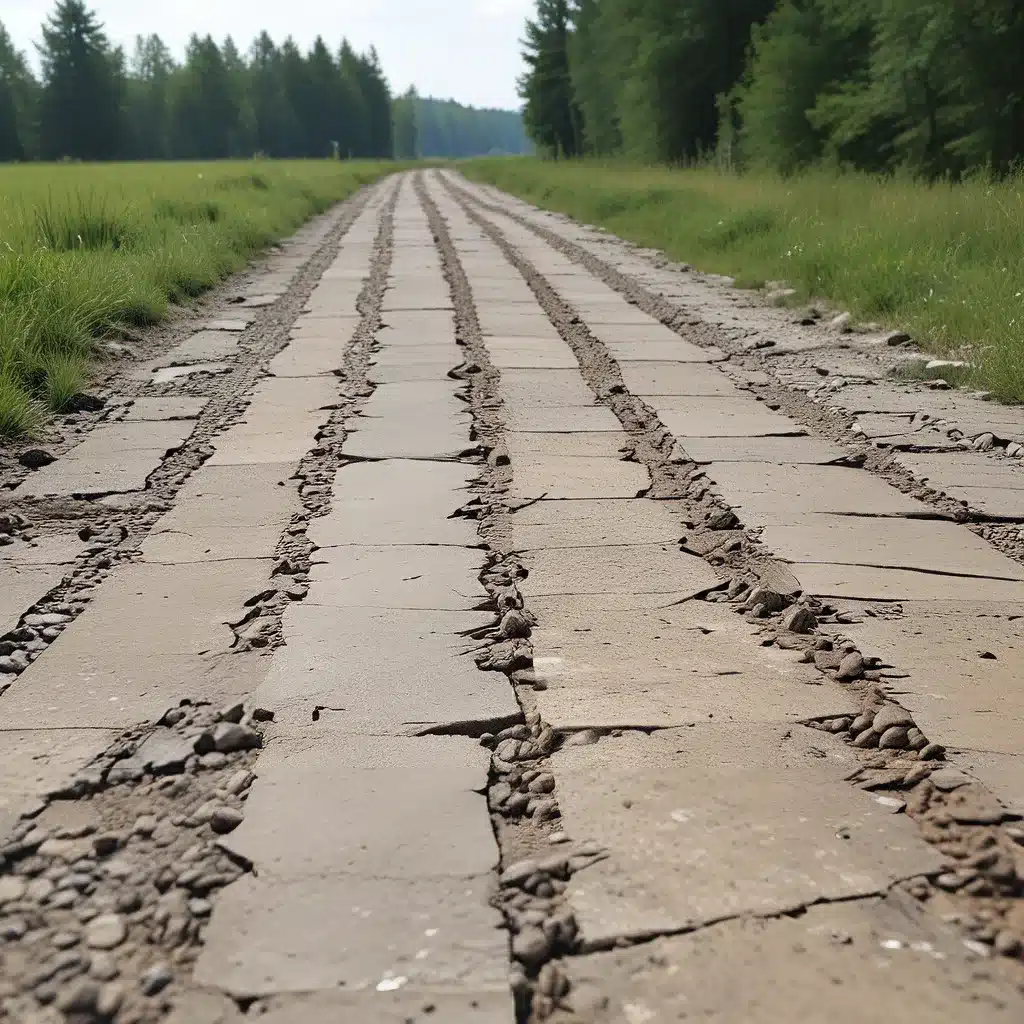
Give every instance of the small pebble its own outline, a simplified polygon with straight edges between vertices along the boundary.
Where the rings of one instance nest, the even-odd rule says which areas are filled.
[[[103,952],[95,952],[90,959],[89,972],[90,976],[100,981],[109,981],[117,977],[119,973],[119,969],[115,960],[110,954]]]
[[[127,938],[127,929],[123,918],[117,914],[104,914],[93,919],[86,927],[86,944],[90,949],[109,950],[117,947]]]
[[[111,982],[103,985],[98,994],[96,1001],[96,1012],[102,1019],[111,1019],[117,1014],[123,1002],[124,996],[124,987],[119,983]]]
[[[218,807],[210,817],[210,827],[218,834],[228,834],[240,825],[244,819],[242,812],[232,807]]]
[[[144,994],[148,996],[153,996],[159,993],[173,981],[173,975],[169,967],[165,964],[158,964],[146,971],[140,980],[140,986]]]

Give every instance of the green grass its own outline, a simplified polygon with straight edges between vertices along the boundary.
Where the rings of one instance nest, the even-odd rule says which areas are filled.
[[[166,315],[170,303],[185,302],[245,265],[252,256],[358,188],[397,168],[395,164],[323,161],[193,163],[0,165],[0,438],[34,432],[51,412],[68,408],[87,385],[97,339],[156,322]]]
[[[730,275],[743,284],[784,281],[797,292],[793,302],[820,299],[850,311],[861,322],[871,321],[908,331],[926,351],[972,363],[971,382],[1010,402],[1024,402],[1024,174],[997,184],[981,179],[960,184],[937,184],[817,171],[786,179],[763,175],[737,175],[709,169],[671,170],[592,162],[558,163],[519,158],[467,161],[459,166],[469,178],[492,184],[539,205],[603,227],[638,244],[657,249],[706,271]]]

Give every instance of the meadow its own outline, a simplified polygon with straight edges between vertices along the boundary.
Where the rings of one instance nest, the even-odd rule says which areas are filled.
[[[468,177],[502,188],[526,200],[601,227],[705,271],[733,276],[740,287],[755,287],[782,280],[795,290],[794,305],[816,299],[850,311],[860,322],[877,322],[909,333],[925,350],[971,363],[967,381],[1006,402],[1024,402],[1024,173],[996,183],[983,176],[960,183],[928,183],[906,178],[818,170],[787,177],[756,173],[736,174],[712,168],[660,169],[591,161],[547,161],[520,158],[467,161],[460,166]]]
[[[68,409],[87,386],[97,340],[161,321],[172,304],[187,303],[311,217],[396,168],[391,162],[286,161],[261,160],[200,163],[68,164],[0,165],[0,438],[31,434],[45,422],[48,413]]]

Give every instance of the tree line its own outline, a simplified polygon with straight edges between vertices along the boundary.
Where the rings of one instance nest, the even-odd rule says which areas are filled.
[[[0,161],[73,159],[90,160],[212,159],[250,156],[390,158],[399,147],[402,156],[459,156],[496,151],[521,152],[525,141],[518,113],[476,110],[453,103],[421,99],[413,93],[395,103],[374,48],[359,54],[344,39],[334,49],[319,36],[305,53],[290,39],[279,45],[263,31],[244,54],[230,37],[219,44],[209,36],[191,36],[183,59],[178,61],[157,34],[138,38],[131,52],[111,44],[95,14],[80,0],[60,0],[41,28],[38,77],[0,23]],[[415,140],[410,147],[403,133],[404,100],[415,106]]]
[[[731,166],[767,167],[786,173],[821,162],[878,172],[905,169],[930,177],[959,176],[979,168],[1005,174],[1024,158],[1024,5],[1018,0],[536,0],[536,14],[527,22],[523,51],[527,69],[519,84],[527,130],[540,149],[557,156],[621,154],[644,161],[674,163],[714,156]]]
[[[420,96],[412,87],[393,102],[394,140],[395,156],[400,159],[442,157],[459,158],[480,155],[515,155],[527,153],[531,148],[524,129],[521,115],[515,111],[466,106],[455,101]]]

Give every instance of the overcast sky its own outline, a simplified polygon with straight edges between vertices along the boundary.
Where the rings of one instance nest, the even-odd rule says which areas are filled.
[[[526,16],[533,8],[532,0],[180,0],[164,4],[134,0],[94,0],[90,6],[97,12],[111,41],[130,47],[136,34],[156,32],[179,57],[191,32],[221,39],[230,33],[241,48],[247,48],[253,37],[265,28],[278,43],[290,34],[304,47],[320,33],[333,49],[344,35],[361,51],[374,43],[394,92],[401,92],[413,83],[421,93],[479,106],[519,107],[514,81],[521,70],[518,42]],[[31,44],[39,39],[42,12],[53,5],[51,0],[2,0],[0,17],[19,47],[35,55]]]

